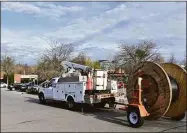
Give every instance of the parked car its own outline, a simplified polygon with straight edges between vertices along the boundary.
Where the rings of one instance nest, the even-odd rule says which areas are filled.
[[[16,89],[14,87],[14,83],[13,83],[9,85],[8,84],[8,89],[11,90]]]
[[[21,83],[14,83],[14,86],[15,90],[19,90],[20,88]]]
[[[18,89],[19,91],[26,92],[27,88],[28,88],[28,84],[26,83],[21,83],[20,85],[19,83]]]
[[[39,88],[39,86],[37,85],[32,85],[28,86],[28,87],[26,91],[28,94],[38,94]]]
[[[0,84],[1,89],[2,88],[6,88],[7,86],[7,84],[2,82]]]

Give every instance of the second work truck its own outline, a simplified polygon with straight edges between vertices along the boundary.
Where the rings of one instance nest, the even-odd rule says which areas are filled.
[[[115,98],[124,94],[118,92],[117,83],[117,81],[108,79],[107,71],[97,69],[93,69],[87,66],[82,65],[66,61],[65,61],[61,63],[63,67],[63,68],[67,70],[61,77],[57,77],[53,78],[49,81],[43,82],[39,87],[39,91],[38,95],[39,97],[40,103],[45,104],[47,100],[63,101],[66,102],[69,108],[72,109],[74,108],[76,104],[87,104],[95,106],[100,108],[104,107],[107,102],[109,105],[109,107],[113,107],[115,102]]]

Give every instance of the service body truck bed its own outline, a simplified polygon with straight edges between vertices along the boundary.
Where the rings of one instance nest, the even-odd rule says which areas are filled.
[[[63,101],[67,102],[69,108],[73,108],[74,104],[78,103],[82,103],[86,104],[95,105],[102,107],[107,103],[111,104],[111,105],[115,103],[115,97],[119,96],[120,95],[117,91],[117,81],[112,80],[108,80],[107,73],[107,71],[99,70],[94,70],[92,78],[88,78],[91,76],[85,75],[87,76],[83,75],[72,74],[72,73],[63,77],[59,77],[53,78],[50,81],[40,84],[39,93],[39,99],[41,103],[46,103],[46,100],[50,100]],[[79,69],[80,67],[82,68],[83,66],[78,65]],[[91,88],[88,87],[90,84]]]

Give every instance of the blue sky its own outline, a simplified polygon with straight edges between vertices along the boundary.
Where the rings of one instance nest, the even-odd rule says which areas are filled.
[[[76,47],[77,52],[84,51],[93,59],[111,59],[115,52],[119,52],[117,48],[120,42],[129,43],[129,44],[136,43],[142,40],[151,40],[157,43],[163,56],[167,59],[171,53],[174,53],[177,59],[180,60],[184,59],[186,54],[186,9],[185,2],[2,2],[1,13],[1,53],[7,53],[15,57],[18,62],[31,64],[32,65],[36,63],[38,57],[49,45],[46,40],[50,38],[63,41],[65,43],[74,43]]]

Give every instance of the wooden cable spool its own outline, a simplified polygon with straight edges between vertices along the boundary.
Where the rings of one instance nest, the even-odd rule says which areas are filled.
[[[158,119],[163,116],[176,117],[181,115],[185,112],[186,108],[186,98],[186,73],[180,66],[163,63],[165,64],[160,65],[156,63],[150,62],[146,62],[142,63],[135,67],[134,70],[129,77],[129,82],[127,88],[127,99],[130,104],[133,98],[132,94],[135,87],[136,89],[138,77],[142,77],[143,78],[142,83],[142,101],[144,104],[147,110],[150,115],[145,119],[153,120]],[[179,89],[180,91],[179,95],[177,94],[172,94],[173,91],[173,93],[177,93]],[[173,108],[175,108],[180,108],[177,110]],[[176,98],[180,98],[178,99],[176,101]],[[181,106],[185,105],[184,107]]]
[[[178,118],[178,120],[182,119],[185,115],[185,111],[187,110],[187,103],[186,105],[187,99],[187,91],[186,87],[187,83],[187,74],[186,70],[179,66],[180,65],[169,63],[165,63],[161,64],[161,65],[164,70],[165,70],[169,77],[172,85],[172,99],[171,104],[169,108],[169,109],[164,116],[170,117],[177,120]]]

